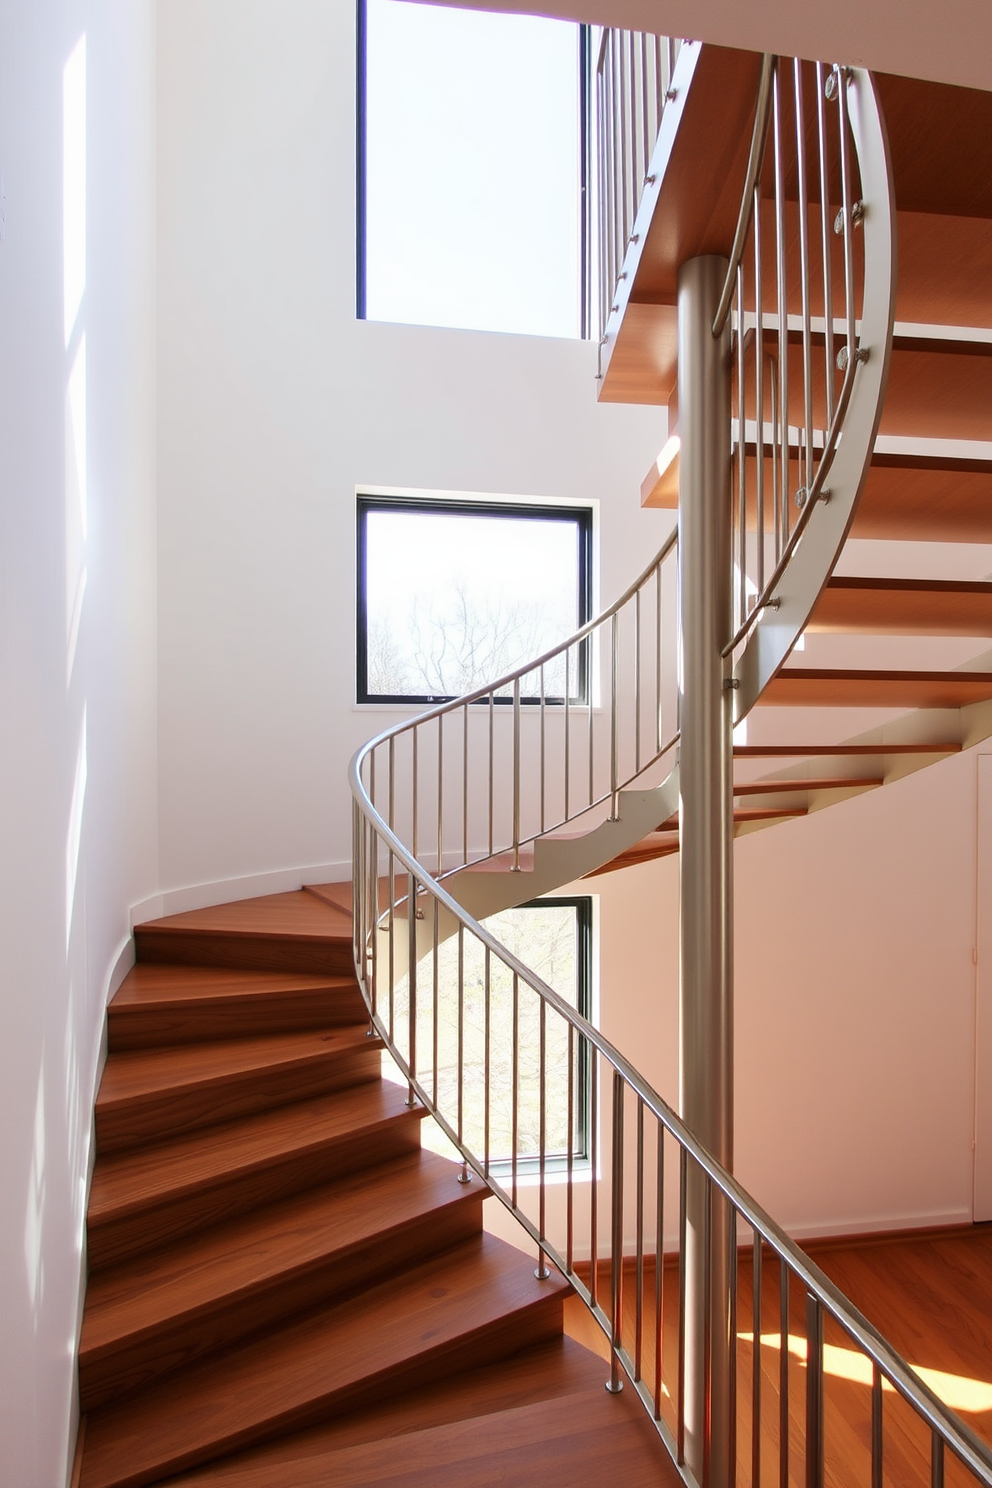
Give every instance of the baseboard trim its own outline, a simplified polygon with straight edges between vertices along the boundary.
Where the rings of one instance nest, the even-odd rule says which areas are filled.
[[[167,915],[186,912],[244,899],[298,890],[306,883],[339,882],[351,880],[351,860],[290,868],[223,880],[212,881],[163,891],[131,905],[129,912],[131,928],[140,923]]]

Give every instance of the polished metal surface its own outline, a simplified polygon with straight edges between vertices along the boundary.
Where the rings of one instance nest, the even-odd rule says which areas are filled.
[[[752,1258],[753,1309],[749,1431],[751,1482],[760,1482],[763,1415],[775,1411],[779,1485],[790,1485],[789,1341],[802,1328],[807,1352],[804,1468],[808,1486],[822,1484],[833,1419],[822,1411],[825,1319],[872,1368],[872,1485],[882,1482],[885,1383],[931,1434],[931,1485],[942,1488],[947,1451],[973,1482],[992,1486],[992,1450],[969,1431],[733,1178],[727,773],[732,709],[742,717],[806,622],[803,610],[849,521],[887,367],[895,252],[884,134],[867,73],[773,60],[769,90],[778,151],[816,137],[819,159],[806,184],[841,179],[844,275],[837,315],[813,322],[811,246],[827,229],[799,231],[801,315],[788,317],[776,285],[776,313],[746,316],[744,295],[762,284],[760,191],[752,189],[747,258],[733,268],[733,306],[719,340],[711,336],[727,262],[697,259],[680,280],[686,387],[681,389],[683,525],[624,596],[565,643],[499,681],[376,737],[352,760],[354,960],[372,1026],[383,1038],[410,1089],[460,1151],[460,1182],[479,1174],[536,1243],[539,1275],[557,1265],[604,1332],[611,1360],[608,1389],[630,1382],[690,1488],[736,1483],[739,1388],[737,1277],[739,1247]],[[464,874],[481,860],[508,857],[475,877],[500,882],[506,903],[521,902],[522,849],[534,852],[533,882],[575,863],[574,850],[546,837],[596,804],[600,822],[584,835],[605,855],[644,814],[657,813],[677,786],[683,827],[683,1111],[679,1116],[598,1029],[495,938],[463,904]],[[605,39],[600,58],[605,97],[627,105],[671,75],[675,47]],[[807,382],[821,331],[828,370],[838,341],[852,350],[841,386],[820,411],[803,392],[798,428],[790,435],[785,365],[792,340]],[[634,223],[639,195],[632,165],[651,133],[638,114],[633,142],[601,134],[599,156],[614,212]],[[736,450],[758,453],[755,498],[730,474],[730,369],[756,365],[756,427],[737,409]],[[763,544],[740,534],[754,508],[774,547],[771,580],[749,597],[744,574],[762,575]],[[763,1403],[760,1337],[778,1331],[779,1399]],[[678,658],[664,596],[677,555],[683,591]],[[864,296],[855,304],[854,206],[864,200]],[[672,718],[673,660],[682,665],[681,718]],[[777,260],[787,225],[784,203],[774,209]],[[605,234],[604,260],[622,263],[625,246]],[[803,128],[808,77],[815,78],[816,108]],[[808,494],[797,517],[789,467]],[[827,306],[835,293],[826,252],[821,266]],[[523,1146],[537,1106],[536,1154]],[[564,1202],[549,1202],[552,1165]],[[624,1286],[633,1287],[632,1320],[624,1318]],[[664,1270],[677,1249],[678,1288]],[[654,1255],[654,1287],[645,1283],[646,1256]],[[510,1151],[499,1125],[509,1108]],[[431,859],[420,861],[421,822]],[[677,1334],[665,1353],[666,1318]],[[682,755],[666,779],[675,742]]]
[[[708,255],[683,264],[678,277],[678,337],[680,452],[679,482],[680,872],[680,1112],[687,1126],[728,1171],[733,1167],[732,717],[722,652],[731,632],[732,577],[730,463],[730,328],[716,338],[712,330],[728,265],[725,259]],[[722,1202],[712,1207],[710,1188],[697,1169],[690,1173],[688,1204],[686,1379],[686,1454],[691,1471],[713,1488],[723,1488],[729,1431],[729,1279],[726,1266],[728,1213]]]

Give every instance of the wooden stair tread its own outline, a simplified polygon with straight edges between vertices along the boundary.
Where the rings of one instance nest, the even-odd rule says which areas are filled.
[[[422,1107],[407,1108],[401,1088],[378,1081],[158,1142],[96,1159],[88,1212],[89,1251],[92,1268],[141,1250],[163,1246],[191,1228],[221,1220],[253,1204],[280,1198],[373,1162],[395,1157],[419,1145],[418,1123],[425,1113]]]
[[[110,1050],[204,1042],[208,1040],[308,1030],[355,1023],[364,1016],[364,1004],[353,973],[334,975],[282,971],[262,972],[224,968],[138,962],[129,973],[108,1006],[108,1034]]]
[[[850,534],[859,539],[938,541],[992,543],[992,460],[923,452],[916,454],[875,450]]]
[[[135,926],[137,930],[156,929],[208,931],[218,933],[264,935],[294,935],[306,938],[346,935],[350,942],[351,930],[350,917],[342,910],[302,890],[264,896],[167,916]]]
[[[219,1354],[89,1415],[81,1488],[118,1488],[147,1482],[295,1426],[301,1426],[402,1388],[489,1359],[561,1329],[561,1306],[568,1287],[560,1277],[537,1282],[531,1258],[485,1234],[432,1261],[349,1300]]]
[[[345,1054],[380,1043],[368,1037],[366,1023],[346,1028],[276,1034],[235,1040],[211,1041],[199,1046],[130,1051],[115,1054],[105,1068],[96,1103],[97,1112],[145,1095],[176,1091],[205,1082],[221,1084],[225,1079],[260,1073],[272,1067],[301,1067],[313,1060]]]
[[[754,781],[734,784],[733,789],[734,796],[772,795],[782,793],[807,792],[831,790],[865,789],[881,786],[884,782],[879,776],[872,777],[840,777]]]
[[[958,742],[945,741],[940,742],[902,743],[849,743],[822,745],[799,744],[793,745],[738,745],[734,747],[734,757],[743,759],[780,758],[872,756],[925,754],[946,755],[962,752],[962,745]]]
[[[816,603],[806,629],[815,632],[861,632],[879,634],[966,636],[992,636],[992,583],[984,582],[833,577],[828,582]]]
[[[762,693],[760,705],[801,706],[938,708],[953,709],[992,698],[992,673],[919,671],[783,668]]]
[[[172,915],[134,927],[137,960],[172,963],[335,973],[346,973],[353,968],[351,917],[344,911],[302,890]]]
[[[597,1488],[609,1478],[631,1488],[653,1488],[682,1481],[641,1405],[626,1394],[610,1395],[601,1387],[425,1429],[293,1462],[294,1488],[352,1488],[372,1484],[392,1484],[396,1488],[427,1488],[433,1484],[464,1488],[505,1488],[541,1483],[550,1488]],[[212,1479],[233,1488],[282,1488],[287,1481],[280,1466],[246,1468],[238,1474]],[[209,1473],[184,1481],[210,1483]]]
[[[98,1147],[103,1154],[149,1140],[219,1123],[380,1077],[382,1041],[368,1036],[366,1021],[357,1026],[170,1047],[113,1053],[107,1061],[95,1106]]]
[[[461,1185],[454,1164],[423,1149],[396,1161],[298,1195],[93,1276],[89,1282],[79,1350],[80,1382],[83,1410],[141,1382],[143,1378],[229,1341],[286,1313],[342,1293],[368,1279],[378,1265],[390,1271],[462,1241],[481,1226],[481,1205],[488,1192],[480,1184]]]
[[[472,1418],[585,1390],[602,1391],[607,1372],[600,1357],[568,1336],[560,1334],[497,1362],[465,1371],[438,1384],[429,1384],[302,1431],[248,1449],[222,1461],[172,1480],[175,1485],[222,1484],[235,1488],[237,1476],[247,1468],[279,1466],[290,1482],[301,1459],[371,1441],[400,1437],[410,1432]]]

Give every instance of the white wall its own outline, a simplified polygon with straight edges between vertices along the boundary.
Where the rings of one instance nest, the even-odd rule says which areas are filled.
[[[863,797],[738,840],[735,848],[736,1024],[736,1173],[746,1187],[792,1234],[807,1236],[963,1222],[971,1219],[975,1084],[976,754],[973,750]],[[670,858],[588,882],[600,896],[602,1017],[604,1031],[674,1106],[678,1098],[678,859]]]
[[[155,760],[153,313],[153,33],[150,0],[36,0],[5,8],[0,24],[0,162],[6,190],[6,241],[0,245],[0,829],[0,994],[4,1032],[0,1047],[0,1223],[0,1479],[19,1488],[51,1488],[65,1480],[74,1427],[75,1361],[93,1098],[106,999],[127,931],[127,904],[157,886]],[[85,146],[85,179],[75,171],[86,210],[68,213],[78,232],[63,224],[63,69],[85,35],[85,129],[72,132]],[[86,279],[67,340],[62,297],[66,255]],[[68,386],[75,367],[75,424],[67,415]],[[85,414],[78,395],[85,360]]]
[[[364,484],[600,500],[603,598],[614,597],[649,557],[672,519],[638,509],[638,484],[664,438],[664,411],[596,406],[594,347],[582,343],[356,322],[354,310],[354,6],[308,0],[171,0],[159,8],[159,576],[161,832],[164,889],[324,864],[350,872],[350,815],[345,770],[355,747],[404,712],[355,711],[355,489]]]

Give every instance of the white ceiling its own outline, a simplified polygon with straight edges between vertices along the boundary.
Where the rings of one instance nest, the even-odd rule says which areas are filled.
[[[543,14],[686,37],[760,51],[770,50],[824,60],[837,60],[891,72],[992,90],[992,0],[847,0],[433,0],[478,9]]]

